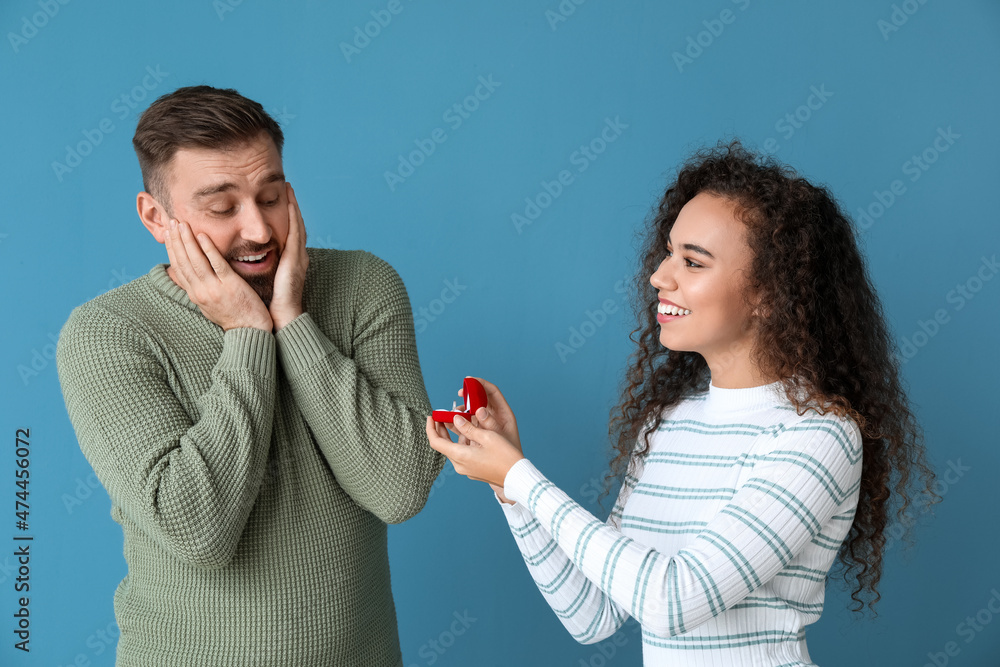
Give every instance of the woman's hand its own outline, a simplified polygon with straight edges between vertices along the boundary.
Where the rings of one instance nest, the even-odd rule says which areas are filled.
[[[487,407],[479,409],[474,416],[473,424],[501,434],[521,451],[518,429],[515,416],[501,392],[494,384],[478,377],[472,376],[476,380],[484,387],[487,395]],[[464,389],[460,389],[457,394],[464,397]]]
[[[516,419],[508,403],[496,385],[482,378],[471,376],[483,386],[487,395],[487,407],[481,408],[472,416],[472,424],[500,434],[521,452],[521,448]],[[504,496],[502,485],[489,484],[501,501],[511,505],[516,504]],[[458,440],[459,444],[468,444],[470,440],[449,425],[445,424],[446,428],[459,436]],[[457,393],[464,398],[464,389],[459,389]]]
[[[457,472],[477,481],[484,481],[502,490],[507,473],[516,462],[524,458],[520,449],[499,433],[473,424],[460,417],[456,417],[453,423],[453,430],[466,440],[467,444],[452,442],[445,427],[428,416],[426,423],[426,430],[430,446],[445,455],[452,463]]]

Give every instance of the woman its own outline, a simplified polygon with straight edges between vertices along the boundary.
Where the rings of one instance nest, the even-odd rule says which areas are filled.
[[[836,556],[857,581],[851,597],[862,611],[864,592],[874,612],[890,508],[898,500],[901,515],[910,502],[911,471],[923,476],[928,501],[935,475],[925,462],[921,433],[902,389],[891,338],[848,219],[825,188],[813,186],[786,167],[751,154],[736,141],[694,154],[667,190],[651,223],[636,287],[640,337],[627,372],[627,383],[609,429],[618,442],[607,482],[621,481],[618,500],[603,524],[546,479],[522,453],[515,417],[499,390],[487,381],[488,408],[479,408],[473,423],[456,418],[457,444],[443,427],[427,418],[429,444],[450,458],[457,472],[492,484],[533,579],[572,637],[583,643],[597,642],[614,633],[631,614],[641,623],[645,665],[811,665],[803,628],[821,616],[827,575]]]

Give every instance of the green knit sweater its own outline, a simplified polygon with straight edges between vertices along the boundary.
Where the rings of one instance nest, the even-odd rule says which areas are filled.
[[[74,309],[59,337],[56,362],[67,410],[83,452],[110,496],[112,518],[122,526],[127,574],[113,595],[120,632],[116,665],[361,666],[402,666],[387,553],[387,523],[403,522],[421,510],[444,459],[428,445],[423,423],[431,408],[420,371],[409,300],[401,279],[389,264],[368,252],[307,248],[310,260],[303,299],[304,313],[275,334],[254,328],[224,330],[206,318],[167,274],[165,264]]]

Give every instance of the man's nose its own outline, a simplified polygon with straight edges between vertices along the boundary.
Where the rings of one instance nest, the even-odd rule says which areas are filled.
[[[272,230],[259,206],[255,204],[253,205],[244,207],[241,216],[241,235],[244,239],[263,244],[269,241],[272,234]]]

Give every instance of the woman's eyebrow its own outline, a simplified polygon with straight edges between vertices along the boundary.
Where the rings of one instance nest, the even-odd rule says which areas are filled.
[[[714,255],[713,255],[707,250],[701,246],[696,244],[689,243],[685,243],[682,247],[686,250],[688,250],[702,254],[712,259],[715,259]],[[668,234],[667,242],[670,243],[670,238]]]

